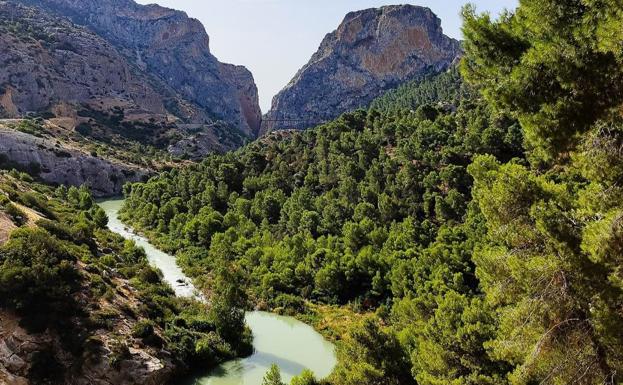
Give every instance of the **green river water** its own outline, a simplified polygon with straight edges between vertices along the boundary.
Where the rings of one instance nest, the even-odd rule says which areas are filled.
[[[253,344],[255,352],[249,357],[227,362],[209,373],[180,383],[180,385],[261,385],[263,376],[273,363],[278,365],[286,382],[306,368],[312,370],[318,378],[323,378],[331,372],[336,362],[334,347],[311,327],[291,317],[284,317],[269,313],[253,311],[246,314],[246,322],[253,332],[254,339]],[[155,248],[146,239],[131,232],[118,220],[118,212],[123,204],[123,200],[106,200],[98,204],[106,211],[109,218],[108,226],[112,231],[135,241],[138,246],[144,248],[151,264],[157,267],[162,271],[164,278],[174,289],[178,296],[192,296],[197,294],[190,280],[177,265],[174,257]]]

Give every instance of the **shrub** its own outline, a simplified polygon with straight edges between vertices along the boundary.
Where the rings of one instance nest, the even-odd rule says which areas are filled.
[[[279,294],[274,300],[274,307],[282,309],[285,314],[297,314],[304,313],[306,308],[304,300],[300,297],[294,295],[288,294]]]
[[[88,123],[84,123],[84,122],[76,126],[75,129],[77,132],[83,136],[87,136],[91,135],[92,131],[92,127]]]
[[[28,219],[27,215],[20,209],[12,203],[9,203],[5,205],[5,211],[7,214],[11,219],[15,225],[20,226],[21,226],[27,223]]]
[[[112,367],[116,369],[119,369],[122,362],[130,358],[131,354],[128,347],[124,342],[118,340],[113,342],[111,348],[110,346],[111,352],[109,358],[109,362]]]
[[[134,326],[132,330],[132,336],[136,338],[146,339],[154,334],[154,325],[152,321],[144,319],[146,320],[141,320],[137,322]]]
[[[13,232],[10,239],[0,250],[0,302],[7,306],[20,310],[43,312],[46,309],[62,310],[59,308],[68,304],[78,281],[78,274],[73,264],[75,257],[68,253],[68,249],[63,243],[43,229],[35,228],[22,228]]]

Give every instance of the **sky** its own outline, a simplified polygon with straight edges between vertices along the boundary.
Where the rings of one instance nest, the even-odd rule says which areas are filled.
[[[142,4],[156,3],[166,7],[182,10],[192,17],[201,21],[209,34],[211,51],[220,61],[246,66],[253,74],[259,90],[261,107],[264,112],[268,111],[273,96],[287,84],[318,48],[325,35],[336,29],[348,12],[368,8],[400,3],[407,3],[431,8],[441,20],[444,33],[453,38],[461,39],[461,23],[460,10],[467,0],[422,0],[412,1],[396,0],[392,1],[374,0],[137,0]],[[479,11],[486,11],[496,16],[505,8],[512,9],[517,6],[518,0],[471,0]]]

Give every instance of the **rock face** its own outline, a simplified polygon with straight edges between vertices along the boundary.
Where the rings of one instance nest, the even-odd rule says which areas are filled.
[[[449,67],[461,54],[460,42],[443,35],[440,21],[430,9],[411,5],[399,5],[349,13],[337,30],[327,35],[311,59],[282,91],[274,97],[271,111],[265,116],[261,133],[277,129],[296,128],[302,129],[335,118],[341,114],[367,105],[384,92],[427,72],[439,72]]]
[[[113,367],[112,360],[116,335],[105,329],[96,331],[91,339],[91,351],[83,353],[80,364],[76,364],[76,357],[67,350],[65,341],[58,331],[48,329],[43,332],[31,332],[21,326],[22,318],[10,311],[0,309],[0,384],[15,385],[36,385],[43,382],[30,380],[37,357],[41,357],[41,352],[47,352],[69,372],[64,378],[58,378],[54,383],[60,385],[153,385],[166,384],[176,373],[179,369],[169,353],[143,344],[139,345],[131,335],[131,330],[138,320],[123,317],[116,322],[114,330],[125,340],[136,345],[130,347],[128,355],[117,367]],[[124,301],[131,308],[137,304],[131,303],[137,294],[125,282],[120,290],[125,297],[118,296],[114,301]]]
[[[149,83],[148,78],[133,70],[117,50],[109,43],[86,29],[77,27],[66,21],[48,15],[31,8],[22,7],[10,2],[0,2],[0,61],[3,69],[0,73],[0,115],[14,119],[30,112],[59,109],[64,105],[72,105],[76,108],[88,106],[99,109],[104,104],[121,106],[128,111],[147,111],[156,115],[166,115],[164,104],[158,93]]]
[[[88,185],[95,197],[119,195],[125,182],[140,182],[149,175],[149,171],[136,167],[117,163],[85,153],[81,151],[64,147],[59,147],[55,141],[49,139],[39,138],[32,135],[0,127],[0,154],[4,161],[15,163],[27,168],[32,167],[39,169],[39,176],[44,182],[73,186]]]
[[[243,67],[220,63],[210,52],[208,35],[201,24],[184,13],[153,5],[143,7],[130,0],[18,0],[6,2],[0,0],[1,31],[0,36],[0,62],[4,71],[0,76],[0,117],[19,117],[30,111],[51,111],[57,116],[69,115],[83,109],[109,115],[114,108],[123,112],[125,121],[139,121],[161,126],[198,125],[207,133],[214,122],[221,121],[250,138],[257,134],[261,117],[256,88],[251,73]]]

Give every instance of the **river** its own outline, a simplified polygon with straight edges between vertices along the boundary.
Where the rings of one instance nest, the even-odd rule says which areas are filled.
[[[306,368],[312,370],[319,379],[330,374],[336,362],[334,347],[311,327],[291,317],[286,317],[264,312],[254,311],[246,313],[246,321],[253,333],[254,353],[249,357],[228,362],[216,368],[206,375],[198,376],[182,383],[179,385],[261,385],[263,377],[272,364],[277,364],[281,370],[283,379],[287,384],[292,377],[299,374]],[[99,203],[108,216],[110,230],[136,242],[138,246],[144,248],[150,263],[161,270],[165,281],[171,285],[178,296],[200,296],[195,289],[190,280],[177,265],[174,257],[157,249],[144,238],[133,233],[122,224],[118,217],[118,213],[124,201],[117,199],[104,201]]]

